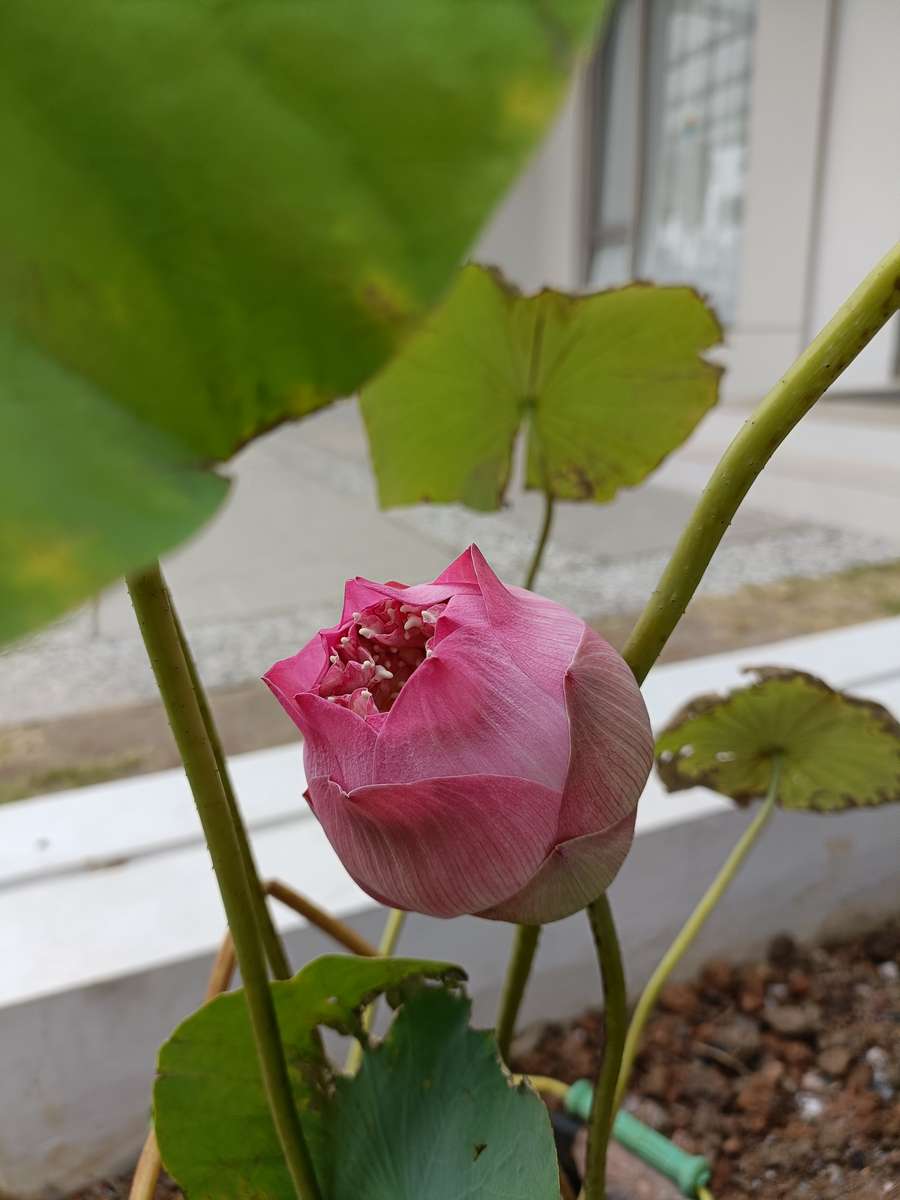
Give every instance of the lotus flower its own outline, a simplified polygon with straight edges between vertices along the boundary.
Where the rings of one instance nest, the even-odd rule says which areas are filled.
[[[264,679],[304,735],[308,801],[348,872],[366,892],[385,905],[441,917],[466,914],[531,924],[552,922],[584,907],[609,887],[631,846],[637,803],[652,764],[653,742],[645,705],[629,668],[610,645],[573,613],[541,596],[503,584],[474,545],[430,583],[412,586],[355,579],[347,583],[340,623],[316,635],[298,654],[273,666]]]

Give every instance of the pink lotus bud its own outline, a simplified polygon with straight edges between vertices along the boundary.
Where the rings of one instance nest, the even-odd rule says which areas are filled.
[[[365,891],[386,905],[442,917],[466,914],[533,924],[558,920],[587,905],[610,885],[630,848],[637,804],[652,764],[653,742],[646,709],[630,670],[614,649],[569,610],[535,594],[501,583],[475,545],[471,546],[432,583],[409,587],[357,579],[347,582],[342,620],[269,670],[264,679],[304,735],[308,801],[349,873]]]

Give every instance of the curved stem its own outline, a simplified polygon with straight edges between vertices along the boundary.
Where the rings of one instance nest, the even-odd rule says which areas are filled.
[[[731,883],[771,816],[776,802],[781,766],[780,760],[774,759],[768,793],[760,810],[737,842],[716,877],[695,908],[658,965],[646,986],[635,1009],[629,1026],[615,1094],[615,1109],[621,1105],[638,1050],[642,1033],[647,1020],[667,979],[692,944],[716,905]]]
[[[246,874],[251,886],[254,910],[272,976],[279,980],[288,980],[292,974],[290,964],[270,912],[253,853],[249,837],[237,800],[220,736],[179,615],[169,596],[169,603],[177,628],[179,639],[209,743],[213,753],[228,803]]]
[[[354,954],[360,956],[374,957],[379,953],[370,943],[349,926],[292,888],[277,879],[269,880],[265,887],[266,893],[306,919],[310,923]]]
[[[732,518],[748,490],[785,437],[900,306],[900,242],[877,265],[772,390],[735,437],[716,468],[683,533],[655,591],[630,636],[623,653],[639,682],[644,679],[683,614]]]
[[[537,949],[541,927],[536,925],[521,925],[516,928],[513,946],[501,997],[496,1029],[498,1049],[502,1060],[508,1063],[511,1044],[526,985]]]
[[[540,1094],[549,1095],[564,1102],[570,1089],[570,1085],[551,1077],[539,1075],[525,1074],[515,1074],[511,1076],[513,1083],[518,1084],[526,1081]]]
[[[532,589],[540,569],[550,534],[554,515],[554,498],[548,490],[544,494],[544,510],[542,522],[533,554],[523,585],[528,590]]]
[[[406,910],[390,909],[377,952],[380,957],[389,957],[393,954],[405,923],[407,915]],[[345,1073],[355,1075],[362,1063],[362,1045],[358,1040],[351,1043],[345,1065]],[[377,1005],[377,1001],[369,1005],[364,1011],[361,1021],[362,1027],[366,1034],[372,1029]]]
[[[405,910],[391,909],[388,916],[379,944],[378,951],[379,956],[389,957],[394,953],[405,923],[408,914]]]
[[[154,1129],[151,1127],[136,1165],[129,1192],[128,1200],[154,1200],[157,1185],[162,1169],[162,1161]],[[230,932],[226,931],[209,976],[204,1001],[209,1002],[227,990],[230,986],[236,964],[233,943]]]
[[[606,1193],[606,1168],[607,1152],[617,1105],[615,1101],[616,1084],[622,1059],[627,1023],[627,995],[620,945],[607,895],[605,893],[588,906],[587,910],[601,971],[603,984],[605,1037],[602,1065],[594,1095],[589,1123],[587,1162],[584,1184],[585,1200],[604,1200]]]
[[[226,794],[187,665],[168,592],[157,564],[127,582],[146,648],[197,807],[216,874],[239,965],[266,1095],[283,1154],[299,1200],[321,1200],[310,1156],[293,1099],[254,909],[253,890],[247,877]]]

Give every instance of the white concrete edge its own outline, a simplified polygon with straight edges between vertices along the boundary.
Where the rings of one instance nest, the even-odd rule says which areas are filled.
[[[5,806],[0,814],[0,952],[7,967],[0,979],[0,1006],[206,953],[219,942],[224,919],[202,836],[183,773],[173,770]],[[229,761],[264,874],[291,882],[340,915],[360,912],[373,905],[347,876],[301,798],[304,782],[298,744],[236,756]],[[891,677],[900,680],[900,618],[658,668],[643,689],[657,729],[686,700],[700,692],[726,689],[739,681],[746,663],[775,663],[813,670],[838,685],[858,684],[865,695],[900,706]],[[729,803],[701,788],[669,797],[653,775],[640,804],[637,831],[641,835],[730,810]],[[295,928],[301,920],[285,910],[278,914],[283,929]],[[127,923],[109,919],[109,912],[129,914]]]
[[[21,879],[35,879],[78,868],[94,869],[108,860],[161,851],[198,841],[202,837],[183,771],[179,768],[38,797],[0,807],[0,890]],[[820,673],[836,686],[847,686],[900,669],[900,617],[658,667],[651,672],[643,690],[655,727],[664,724],[680,704],[697,692],[734,687],[746,665],[778,663]],[[229,765],[249,828],[261,828],[295,817],[303,785],[300,743],[230,756]]]

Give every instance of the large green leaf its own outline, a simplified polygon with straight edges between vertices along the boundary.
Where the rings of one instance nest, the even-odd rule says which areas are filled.
[[[353,391],[393,353],[413,322],[431,305],[555,109],[574,50],[600,9],[600,0],[485,0],[462,11],[458,0],[339,0],[177,0],[82,0],[62,10],[57,0],[5,0],[0,9],[0,262],[0,641],[21,634],[122,573],[146,563],[202,523],[225,492],[221,481],[196,479],[189,471],[226,458],[255,434]]]
[[[793,669],[753,668],[758,681],[727,694],[699,696],[678,713],[657,740],[657,765],[663,783],[672,791],[703,785],[745,804],[766,794],[775,757],[781,760],[777,802],[786,809],[833,812],[900,801],[900,725],[883,706],[836,691],[816,677]]]
[[[686,438],[716,400],[720,370],[703,359],[700,353],[719,342],[722,333],[713,313],[692,289],[638,284],[585,296],[572,296],[549,290],[526,298],[492,270],[472,265],[464,271],[452,293],[384,371],[363,390],[362,404],[383,506],[428,502],[460,502],[485,511],[500,506],[509,478],[513,442],[521,421],[528,420],[528,485],[566,500],[609,500],[620,487],[637,484]]]
[[[193,1200],[247,1200],[248,1195],[273,1200],[293,1200],[294,1194],[265,1098],[242,989],[217,998],[184,1021],[161,1048],[154,1094],[154,1123],[164,1165]],[[349,956],[324,956],[307,965],[292,980],[271,985],[295,1100],[320,1179],[328,1176],[330,1131],[325,1124],[332,1080],[316,1031],[322,1025],[345,1033],[360,1032],[359,1013],[373,997],[425,978],[459,981],[464,974],[451,964],[407,959],[368,959]]]
[[[493,1034],[468,1029],[469,1002],[462,996],[428,988],[415,995],[398,1014],[383,1045],[365,1053],[360,1072],[351,1079],[340,1079],[329,1122],[333,1139],[331,1200],[484,1200],[559,1200],[558,1169],[553,1137],[545,1106],[525,1084],[514,1086],[500,1064]]]

